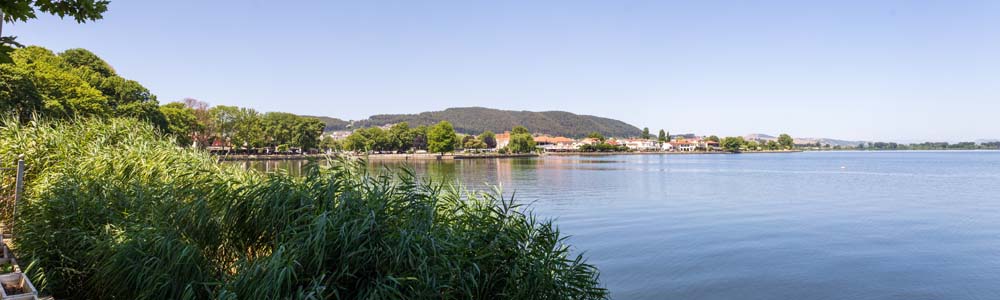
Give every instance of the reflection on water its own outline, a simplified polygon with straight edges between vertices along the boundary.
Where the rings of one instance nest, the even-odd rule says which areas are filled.
[[[1000,299],[1000,174],[1000,152],[914,152],[892,153],[829,152],[815,153],[724,155],[547,156],[542,158],[441,161],[371,161],[370,168],[406,167],[435,180],[459,181],[476,190],[500,183],[507,193],[514,192],[542,217],[554,218],[577,251],[583,251],[602,272],[602,279],[616,299]],[[289,161],[240,163],[246,167],[271,172],[282,170],[295,175],[326,162]]]

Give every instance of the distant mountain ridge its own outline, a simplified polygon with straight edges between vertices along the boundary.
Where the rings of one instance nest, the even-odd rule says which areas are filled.
[[[858,141],[844,140],[825,138],[804,138],[794,137],[794,144],[814,144],[818,142],[823,145],[840,146],[855,146],[865,141]],[[750,140],[762,141],[777,140],[777,136],[759,133],[752,133],[744,136],[745,139]]]
[[[608,136],[616,136],[620,137],[637,136],[641,135],[641,130],[634,126],[618,120],[588,115],[580,115],[563,111],[544,111],[540,112],[503,110],[480,107],[462,107],[414,114],[385,114],[373,115],[367,119],[350,122],[335,118],[325,117],[317,117],[327,124],[326,131],[377,126],[406,122],[412,127],[424,125],[429,126],[444,120],[450,121],[457,132],[468,134],[478,134],[486,130],[501,133],[519,125],[527,127],[532,133],[537,133],[571,137],[583,137],[591,132],[596,131]]]
[[[321,120],[325,125],[324,131],[332,131],[343,130],[347,128],[351,122],[340,119],[331,117],[317,116],[301,115],[302,117],[306,117],[315,118]]]

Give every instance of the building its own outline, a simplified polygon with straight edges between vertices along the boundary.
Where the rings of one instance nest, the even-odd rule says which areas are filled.
[[[701,143],[701,147],[709,151],[721,151],[722,149],[719,142],[712,141],[708,140],[705,140]]]
[[[553,137],[545,135],[533,137],[535,142],[537,146],[549,152],[563,152],[574,151],[578,149],[578,146],[575,146],[574,140],[569,138],[563,137]]]
[[[673,149],[677,149],[675,150],[680,151],[686,152],[693,151],[697,150],[698,144],[692,141],[686,140],[678,140],[676,141],[669,142],[669,143]]]
[[[660,149],[659,143],[657,140],[649,139],[629,139],[624,141],[624,145],[631,150],[636,151],[656,151]]]
[[[502,134],[495,134],[496,145],[496,149],[500,149],[505,147],[509,145],[510,139],[510,135],[511,135],[510,131],[507,131]]]
[[[344,130],[342,131],[333,131],[327,134],[329,136],[335,140],[343,140],[345,139],[352,134],[352,131]]]

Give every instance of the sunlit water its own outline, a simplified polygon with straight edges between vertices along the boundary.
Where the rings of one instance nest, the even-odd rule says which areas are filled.
[[[475,189],[498,183],[544,217],[554,218],[563,232],[572,236],[570,243],[602,271],[601,280],[617,299],[1000,299],[1000,152],[828,152],[824,153],[706,155],[551,156],[537,159],[434,161],[380,163],[394,166],[404,164],[421,174],[437,178],[458,179]],[[301,172],[301,162],[251,163],[254,168]]]

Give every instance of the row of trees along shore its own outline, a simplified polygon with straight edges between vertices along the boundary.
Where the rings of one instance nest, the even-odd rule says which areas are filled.
[[[446,153],[462,149],[476,151],[497,148],[496,134],[490,131],[485,131],[478,135],[459,135],[448,121],[442,121],[430,127],[425,126],[411,127],[405,122],[395,124],[386,129],[378,127],[363,128],[353,131],[344,141],[335,141],[330,137],[324,137],[320,147],[331,149],[336,149],[364,153],[411,153],[422,150],[432,153]],[[535,142],[529,130],[522,126],[512,127],[509,143],[497,151],[504,153],[529,153],[535,151]]]

